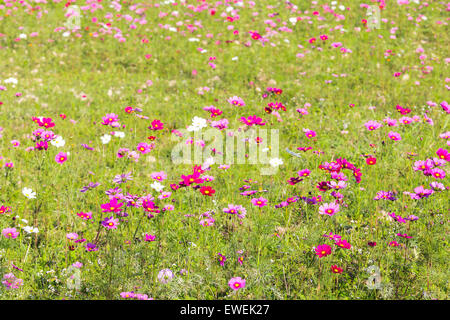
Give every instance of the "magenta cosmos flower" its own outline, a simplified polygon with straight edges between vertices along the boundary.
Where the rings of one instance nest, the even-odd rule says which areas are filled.
[[[232,277],[228,283],[228,284],[230,288],[236,291],[237,290],[245,287],[246,283],[246,280],[239,277],[234,277],[233,279]]]
[[[147,232],[144,236],[144,241],[149,242],[155,241],[156,237],[155,235],[147,234]]]
[[[323,245],[319,245],[315,248],[316,254],[317,255],[321,258],[331,254],[331,248],[330,246],[326,244],[321,244]]]
[[[251,199],[252,204],[255,206],[257,206],[262,207],[267,205],[267,199],[266,199],[262,197],[258,198],[255,198]]]
[[[339,204],[331,203],[324,203],[323,205],[319,207],[319,214],[326,214],[331,216],[339,212]]]
[[[119,212],[124,203],[118,203],[118,201],[116,198],[112,198],[109,203],[103,204],[101,206],[102,210],[103,208],[102,212]]]
[[[67,153],[61,152],[59,152],[55,157],[55,161],[60,164],[64,163],[67,159]]]

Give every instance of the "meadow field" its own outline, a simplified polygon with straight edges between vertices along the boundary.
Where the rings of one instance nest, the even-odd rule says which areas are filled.
[[[443,1],[401,0],[288,0],[153,0],[75,0],[1,0],[0,13],[0,300],[194,299],[215,300],[348,300],[446,300],[449,296],[449,179],[450,143],[449,4]]]

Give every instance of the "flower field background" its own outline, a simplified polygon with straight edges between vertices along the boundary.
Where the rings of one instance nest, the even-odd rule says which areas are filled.
[[[0,299],[447,299],[449,294],[448,249],[450,132],[449,127],[449,8],[446,2],[411,0],[375,1],[225,1],[110,1],[4,0],[0,4]],[[198,134],[212,128],[225,136],[237,137],[256,128],[278,133],[280,144],[270,144],[258,134],[245,138],[249,158],[253,147],[270,160],[265,163],[221,163],[216,156],[238,152],[216,149]],[[212,153],[199,163],[175,163],[172,150],[179,143],[196,152]]]

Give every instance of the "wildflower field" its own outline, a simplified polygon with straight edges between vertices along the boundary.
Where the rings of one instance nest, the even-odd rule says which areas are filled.
[[[264,300],[337,299],[449,299],[449,163],[450,159],[449,98],[449,4],[443,1],[401,0],[300,0],[171,0],[109,0],[1,0],[0,13],[0,299],[140,299],[260,299]]]

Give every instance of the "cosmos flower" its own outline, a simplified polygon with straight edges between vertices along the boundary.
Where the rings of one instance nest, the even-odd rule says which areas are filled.
[[[100,138],[103,145],[104,144],[108,144],[111,140],[111,135],[107,134],[104,135]]]
[[[364,124],[369,131],[372,131],[377,129],[381,127],[383,125],[375,121],[370,120],[372,121],[369,121]]]
[[[220,253],[218,253],[218,259],[220,266],[224,266],[226,259],[227,261],[226,257],[227,256],[225,256]]]
[[[232,97],[227,100],[231,105],[241,107],[241,106],[245,106],[245,102],[242,99],[242,98],[235,96]]]
[[[162,184],[157,181],[154,181],[150,186],[150,187],[158,192],[161,192],[164,187]]]
[[[209,186],[203,186],[200,188],[200,192],[204,195],[208,196],[212,196],[215,192],[215,190]]]
[[[144,241],[149,242],[155,241],[156,240],[156,236],[155,235],[147,234],[147,232],[144,236]]]
[[[22,190],[23,195],[27,197],[29,199],[35,199],[36,197],[36,192],[33,192],[33,190],[29,188],[24,187]]]
[[[112,217],[106,217],[102,222],[102,224],[105,228],[110,229],[116,229],[119,224],[119,220],[118,219],[111,216]]]
[[[161,172],[155,172],[151,173],[151,178],[158,181],[162,181],[166,179],[167,179],[167,174],[163,171],[159,171]]]
[[[86,251],[90,252],[97,251],[98,251],[98,247],[93,243],[87,243],[85,246]]]
[[[116,198],[112,198],[109,203],[102,204],[101,206],[102,212],[119,212],[121,211],[121,207],[125,204],[121,202],[120,201],[120,204]]]
[[[6,238],[16,239],[19,234],[19,232],[15,229],[17,228],[6,228],[2,230],[2,235]]]
[[[120,174],[115,176],[113,180],[113,183],[119,184],[126,183],[128,181],[133,180],[131,176],[131,172],[129,172],[125,174]]]
[[[164,269],[160,270],[157,277],[160,282],[164,284],[168,283],[170,281],[174,278],[174,274],[171,270],[166,268],[167,269]]]
[[[389,138],[392,140],[396,141],[400,141],[402,139],[399,133],[391,131],[388,134]]]
[[[323,245],[318,245],[315,249],[316,255],[320,256],[318,257],[321,258],[327,256],[331,254],[331,248],[330,246],[326,244],[321,244]]]
[[[338,212],[339,212],[339,204],[333,203],[324,203],[323,205],[319,207],[319,214],[325,214],[331,216],[332,216]]]
[[[246,285],[246,280],[239,277],[234,277],[229,280],[228,284],[230,288],[236,291],[240,289],[245,287]]]
[[[330,269],[332,273],[341,274],[343,271],[344,270],[336,265],[332,265]]]
[[[143,154],[149,153],[152,149],[153,146],[148,144],[144,142],[142,142],[137,145],[136,149]]]
[[[90,183],[86,186],[82,187],[82,189],[80,189],[80,192],[84,193],[89,190],[93,189],[100,185],[100,183],[96,183],[88,182]]]
[[[12,273],[8,273],[3,276],[2,284],[6,287],[7,290],[13,289],[17,289],[21,286],[23,285],[23,280],[18,278]]]
[[[67,153],[61,152],[59,152],[55,157],[55,162],[56,162],[60,164],[64,163],[67,159]]]
[[[255,198],[251,199],[251,201],[254,206],[263,207],[267,205],[267,199],[266,199],[262,197],[258,198]]]

